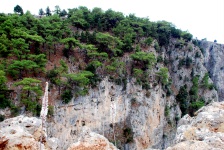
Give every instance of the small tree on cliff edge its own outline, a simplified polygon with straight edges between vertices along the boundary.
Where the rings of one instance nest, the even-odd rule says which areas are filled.
[[[24,14],[23,11],[22,7],[18,5],[17,4],[14,8],[14,12],[19,14],[22,15]]]

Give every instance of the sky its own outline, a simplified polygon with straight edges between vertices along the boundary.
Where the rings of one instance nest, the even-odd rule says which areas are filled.
[[[224,0],[0,0],[0,12],[9,13],[13,13],[13,10],[16,5],[20,5],[23,9],[25,13],[28,9],[32,14],[38,14],[40,8],[46,9],[48,5],[52,11],[56,5],[59,5],[61,9],[75,8],[81,6],[85,6],[91,9],[95,7],[101,7],[104,11],[111,8],[112,10],[121,12],[125,15],[132,13],[139,17],[148,17],[150,21],[155,21],[164,20],[172,23],[178,28],[185,31],[189,31],[195,37],[193,38],[202,39],[206,38],[208,41],[212,41],[217,40],[218,43],[224,44]]]

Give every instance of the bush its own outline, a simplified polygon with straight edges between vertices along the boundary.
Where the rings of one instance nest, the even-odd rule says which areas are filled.
[[[159,55],[157,58],[157,63],[160,63],[161,62],[162,64],[163,60],[162,56]]]
[[[154,47],[157,52],[160,50],[160,46],[159,46],[158,42],[155,42]]]
[[[190,112],[190,115],[193,116],[194,115],[194,111],[195,112],[206,104],[204,102],[203,100],[198,100],[200,101],[196,101],[191,103],[189,108]]]
[[[53,70],[49,70],[46,75],[46,76],[50,81],[51,83],[56,84],[56,81],[59,74],[59,71],[56,69],[51,69]]]
[[[181,38],[182,36],[183,40],[184,38],[186,42],[190,41],[192,39],[193,35],[187,32],[182,32]]]
[[[37,101],[33,101],[30,99],[22,99],[21,101],[25,106],[27,111],[29,111],[33,113],[33,115],[38,116],[39,116],[41,110],[41,106],[40,105]]]
[[[170,107],[166,105],[165,110],[164,112],[166,117],[168,117],[170,114]]]
[[[48,107],[48,116],[53,116],[54,112],[54,106],[50,105]]]
[[[186,114],[187,114],[188,108],[188,99],[187,101],[188,98],[187,85],[183,85],[185,86],[181,86],[178,94],[176,97],[177,102],[179,102],[180,107],[182,114],[182,116]]]
[[[11,115],[13,116],[17,116],[19,114],[19,110],[20,110],[18,107],[13,104],[11,106]]]
[[[66,104],[70,102],[73,96],[72,92],[70,91],[72,90],[68,90],[68,89],[64,91],[61,96],[62,100],[62,102]]]
[[[0,92],[0,109],[3,109],[7,107],[10,107],[11,102],[10,101],[5,95],[6,94],[1,94]]]
[[[131,128],[127,127],[128,128],[124,128],[123,131],[123,135],[125,138],[125,143],[128,143],[133,142],[133,132]]]

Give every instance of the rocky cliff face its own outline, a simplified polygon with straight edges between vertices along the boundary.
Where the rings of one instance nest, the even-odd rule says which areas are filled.
[[[190,42],[185,44],[181,47],[176,47],[176,45],[179,41],[172,40],[171,44],[167,48],[163,48],[160,52],[157,51],[151,46],[148,51],[154,52],[156,56],[162,55],[164,61],[168,61],[169,73],[172,80],[171,88],[173,92],[169,97],[163,89],[162,85],[158,83],[155,76],[148,76],[152,78],[149,90],[142,89],[142,87],[136,84],[134,79],[127,79],[127,86],[119,86],[112,82],[107,78],[103,79],[100,83],[97,88],[91,89],[90,88],[88,96],[73,98],[69,104],[65,105],[60,102],[56,102],[53,121],[48,123],[48,135],[54,137],[58,137],[60,142],[59,149],[66,149],[70,143],[77,141],[82,131],[85,126],[89,127],[92,131],[103,135],[116,145],[120,149],[140,150],[150,148],[155,148],[162,149],[167,147],[173,143],[173,139],[175,135],[177,122],[181,115],[180,109],[175,99],[176,94],[178,94],[180,87],[187,83],[188,92],[192,86],[192,78],[195,76],[199,76],[199,84],[202,82],[203,78],[208,71],[203,64],[204,58],[199,48],[195,46]],[[207,103],[218,100],[218,95],[215,89],[210,90],[201,88],[199,87],[198,95]],[[153,67],[151,72],[156,72],[164,65],[158,62],[154,69]],[[209,83],[214,83],[210,78]],[[189,58],[189,62],[185,61]]]
[[[202,108],[198,111],[194,117],[190,117],[189,115],[186,115],[179,121],[176,135],[175,140],[176,145],[172,147],[167,148],[167,150],[175,150],[179,149],[186,150],[208,150],[215,149],[219,150],[223,149],[224,145],[224,103],[222,102],[216,102],[209,104],[209,105]]]
[[[122,150],[141,150],[153,148],[159,149],[163,149],[173,144],[181,141],[174,141],[178,121],[181,115],[181,112],[175,98],[179,91],[180,87],[186,84],[189,91],[192,86],[192,78],[198,75],[200,85],[206,73],[214,74],[214,81],[219,90],[219,96],[222,97],[222,73],[218,73],[218,67],[213,67],[216,65],[221,65],[221,54],[219,55],[220,59],[215,60],[215,54],[209,53],[202,54],[199,48],[195,46],[190,42],[181,45],[181,47],[177,46],[179,42],[174,39],[169,46],[158,51],[151,46],[147,51],[152,52],[157,56],[161,56],[164,60],[164,64],[159,62],[150,71],[148,78],[150,78],[150,88],[146,90],[136,83],[135,79],[127,77],[127,85],[117,85],[106,77],[99,84],[96,88],[91,88],[87,96],[74,97],[69,104],[63,104],[58,99],[58,90],[54,87],[50,90],[51,99],[55,99],[54,114],[50,119],[47,126],[47,134],[50,139],[56,137],[53,141],[46,141],[49,143],[47,148],[53,145],[55,146],[50,148],[64,150],[68,148],[70,144],[75,142],[82,137],[84,128],[88,127],[92,131],[105,137],[117,147]],[[158,81],[155,74],[165,63],[168,68],[171,84],[170,88],[172,92],[168,95],[163,86]],[[218,95],[216,89],[206,89],[199,87],[198,96],[202,98],[206,104],[218,100]],[[33,137],[33,131],[29,133],[29,138],[38,148],[38,138]],[[79,140],[78,146],[82,147],[87,144],[85,140]],[[4,125],[5,134],[11,134],[11,128],[9,131]],[[128,57],[123,59],[126,64],[130,63]],[[200,145],[202,141],[194,141],[196,145]],[[186,141],[182,144],[188,145],[189,141]],[[209,83],[212,84],[213,80],[209,79]],[[7,112],[6,110],[0,112],[0,114]],[[27,128],[25,124],[23,128]],[[176,133],[179,134],[179,129]],[[72,145],[77,147],[77,144]],[[196,125],[194,129],[196,130]],[[5,137],[0,138],[5,139]]]
[[[219,97],[219,101],[220,101],[224,100],[224,80],[224,66],[223,62],[224,58],[224,45],[212,42],[205,41],[201,41],[200,44],[203,50],[204,60],[204,65],[207,69],[211,78],[215,84],[217,88]]]
[[[144,90],[139,86],[135,85],[131,79],[127,84],[126,89],[113,83],[108,81],[108,79],[104,79],[100,84],[97,89],[91,89],[89,92],[89,96],[81,97],[72,100],[70,104],[66,105],[58,104],[55,108],[55,114],[53,119],[54,121],[49,123],[48,128],[48,136],[58,137],[61,142],[60,149],[64,149],[68,147],[69,144],[77,140],[85,126],[89,127],[93,131],[106,137],[121,149],[145,149],[150,147],[161,148],[163,147],[164,134],[166,134],[168,139],[169,135],[176,135],[174,134],[169,134],[172,130],[172,124],[175,125],[175,116],[180,114],[178,107],[173,104],[174,100],[174,96],[166,97],[164,92],[158,84],[154,89]],[[170,122],[167,126],[167,122],[164,113],[165,108],[168,103],[172,105],[170,116]]]
[[[180,87],[186,84],[189,91],[192,86],[192,78],[196,76],[199,76],[199,86],[201,86],[203,81],[203,76],[204,78],[205,74],[209,72],[209,68],[205,66],[204,67],[204,62],[208,61],[206,55],[205,58],[199,48],[192,43],[190,42],[177,47],[178,44],[179,46],[180,41],[172,40],[168,48],[164,49],[165,57],[169,62],[168,65],[172,80],[172,85],[173,83],[172,89],[176,96],[176,94],[178,94]],[[218,95],[216,90],[214,89],[211,90],[203,88],[199,88],[198,95],[203,98],[203,99],[206,103],[210,103],[212,101],[218,101]],[[211,84],[216,83],[214,84],[218,83],[213,80],[209,79],[209,83]],[[219,77],[219,78],[221,82],[221,78]]]

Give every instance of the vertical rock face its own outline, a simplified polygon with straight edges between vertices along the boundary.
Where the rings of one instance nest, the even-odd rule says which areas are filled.
[[[210,90],[208,89],[200,88],[201,84],[202,85],[204,74],[209,72],[209,68],[206,68],[203,63],[203,62],[207,60],[206,56],[204,57],[199,48],[191,43],[192,42],[186,43],[181,47],[177,47],[178,41],[174,40],[171,40],[171,43],[165,51],[166,51],[165,59],[169,60],[169,71],[171,75],[172,81],[173,86],[172,89],[175,94],[178,94],[180,87],[185,85],[186,84],[188,88],[188,92],[192,86],[192,78],[199,75],[199,89],[198,93],[199,97],[203,98],[206,103],[210,103],[212,101],[218,101],[218,95],[216,90],[214,89]],[[209,83],[212,84],[214,80],[209,79]],[[224,80],[221,81],[221,77],[220,79],[221,83]]]
[[[201,41],[200,44],[200,45],[203,49],[204,61],[205,66],[209,72],[209,74],[211,77],[211,78],[216,86],[218,90],[219,99],[220,101],[224,99],[224,78],[224,62],[223,64],[224,56],[224,45],[212,42],[205,41]]]
[[[81,97],[74,99],[67,105],[57,104],[55,111],[54,121],[48,124],[48,136],[58,137],[61,142],[59,149],[66,149],[70,143],[72,143],[77,140],[85,126],[89,127],[93,131],[102,135],[103,135],[116,145],[120,150],[125,148],[132,150],[136,149],[140,150],[152,147],[157,148],[163,148],[163,140],[164,132],[168,134],[170,126],[165,132],[164,129],[167,125],[166,119],[164,115],[164,110],[167,102],[173,104],[174,100],[174,97],[165,97],[165,94],[159,85],[149,90],[144,90],[139,86],[135,85],[131,79],[127,84],[126,89],[108,81],[108,79],[104,79],[100,84],[97,89],[91,89],[89,92],[89,96]],[[173,122],[175,117],[175,113],[180,114],[178,107],[173,105],[171,113],[171,122]]]
[[[187,115],[184,116],[179,122],[176,135],[175,140],[176,145],[172,147],[167,148],[167,150],[174,150],[178,149],[189,150],[199,149],[200,150],[223,149],[224,145],[224,102],[214,102],[202,108],[197,112],[195,117],[191,117]]]

